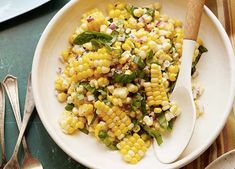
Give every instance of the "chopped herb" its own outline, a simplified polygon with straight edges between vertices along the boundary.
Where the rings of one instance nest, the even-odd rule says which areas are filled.
[[[162,137],[163,136],[159,135],[155,137],[156,140],[159,146],[160,145],[163,143]]]
[[[135,72],[131,74],[121,74],[115,73],[113,77],[113,82],[118,83],[124,83],[125,84],[130,83],[137,77]]]
[[[111,24],[113,22],[113,18],[111,18],[108,20]]]
[[[77,99],[79,100],[83,100],[84,99],[84,95],[82,94],[77,94]]]
[[[96,100],[98,100],[99,95],[106,95],[106,92],[102,89],[96,89],[95,87],[91,87],[89,83],[90,82],[82,82],[78,84],[81,85],[85,88],[85,89],[93,94]]]
[[[140,56],[135,56],[133,60],[133,62],[137,64],[140,69],[142,69],[146,66],[144,62],[141,58]]]
[[[175,47],[171,47],[170,52],[168,53],[173,54],[176,52],[176,48]]]
[[[133,99],[132,98],[131,105],[132,109],[135,110],[139,109],[141,106],[141,102],[143,98],[140,94],[141,93],[137,93]]]
[[[96,89],[96,91],[95,89],[93,93],[96,100],[98,100],[98,97],[101,95],[105,96],[106,94],[106,92],[104,90],[100,89]]]
[[[104,47],[106,44],[102,41],[101,41],[98,39],[92,39],[91,41],[93,50],[95,50],[95,51],[99,49],[100,48]]]
[[[80,131],[88,135],[89,133],[89,131],[85,128],[81,129],[79,129]]]
[[[123,52],[119,50],[118,51],[117,53],[117,49],[113,47],[110,46],[115,42],[116,42],[119,32],[115,30],[114,31],[113,30],[111,34],[112,38],[111,41],[108,42],[98,38],[96,39],[91,39],[90,41],[92,44],[93,50],[97,51],[100,48],[105,47],[108,51],[110,53],[116,55],[114,54],[118,55],[117,54],[119,55]]]
[[[142,79],[146,77],[146,75],[144,71],[142,70],[138,70],[140,69],[136,70],[136,77],[141,78]]]
[[[132,100],[131,104],[131,108],[135,111],[138,109],[140,109],[144,116],[145,115],[147,114],[146,105],[146,97],[143,93],[142,95],[139,93],[137,93]]]
[[[175,45],[172,41],[170,42],[172,47],[171,48],[169,52],[170,54],[174,54],[176,51]]]
[[[150,82],[151,78],[150,76],[146,76],[143,78],[146,82]]]
[[[152,17],[152,21],[154,19],[155,11],[154,9],[150,8],[146,8],[147,10],[146,14]]]
[[[154,54],[153,51],[154,50],[150,50],[147,55],[146,61],[147,63],[151,63],[153,59]]]
[[[93,125],[98,115],[97,115],[95,112],[92,120],[90,124],[91,125]]]
[[[132,123],[135,125],[138,125],[139,123],[140,122],[136,119],[132,119]]]
[[[107,50],[110,51],[112,50],[110,46],[106,43],[98,39],[92,39],[91,41],[93,49],[94,51],[95,49],[95,51],[99,49],[99,48],[106,47]]]
[[[124,23],[124,20],[123,19],[119,19],[117,23],[117,24],[118,27],[122,27]]]
[[[107,131],[103,130],[101,130],[100,132],[99,130],[98,136],[103,143],[109,148],[112,150],[117,150],[117,148],[115,144],[114,145],[114,141],[113,143],[109,138],[108,133],[107,135]]]
[[[142,129],[146,131],[151,137],[155,138],[156,142],[157,140],[158,145],[161,145],[163,141],[160,133],[157,131],[148,127],[149,126],[143,125],[141,124]]]
[[[125,7],[125,8],[129,14],[130,13],[135,19],[137,19],[139,18],[134,15],[134,10],[138,8],[131,5],[129,5]]]
[[[106,104],[107,104],[111,103],[106,99],[105,99],[102,101]]]
[[[81,85],[88,91],[92,93],[95,91],[95,88],[90,86],[89,82],[82,82],[78,84]]]
[[[146,96],[144,95],[142,100],[141,101],[141,108],[140,109],[143,114],[144,117],[147,113],[146,104]]]
[[[129,13],[136,19],[140,18],[134,15],[134,10],[139,8],[136,7],[131,5],[128,6],[127,5],[125,9],[127,10],[128,14]],[[147,10],[146,14],[151,16],[152,18],[153,19],[154,19],[155,11],[153,8],[144,8]]]
[[[168,122],[169,124],[167,129],[169,130],[167,131],[172,131],[174,122],[174,119],[172,119]]]
[[[199,51],[199,52],[198,56],[197,56],[195,61],[192,63],[192,67],[191,74],[192,76],[194,74],[196,70],[196,66],[198,63],[203,53],[208,52],[208,49],[206,48],[202,45],[200,45],[198,49]]]
[[[93,93],[94,96],[97,101],[100,94],[98,91],[99,90],[95,90]]]
[[[99,130],[98,137],[102,140],[103,140],[108,136],[107,131],[103,130],[101,130],[100,132]]]
[[[102,89],[98,89],[98,91],[101,95],[105,96],[107,93]]]
[[[164,127],[162,128],[167,129],[169,125],[169,124],[165,117],[165,114],[161,114],[158,118],[157,116],[157,119],[161,127]]]
[[[99,40],[105,43],[107,43],[111,41],[113,37],[112,36],[105,33],[98,32],[92,31],[86,31],[80,34],[75,38],[74,43],[78,45],[81,45],[85,43],[89,42],[93,39]]]
[[[112,150],[118,150],[118,149],[114,143],[113,145],[113,142],[108,139],[105,139],[104,142],[107,147]]]
[[[116,42],[117,38],[119,34],[119,32],[115,30],[113,30],[111,34],[111,35],[113,38],[112,39],[112,43]]]
[[[74,104],[73,103],[69,103],[65,106],[65,110],[70,111],[74,108]]]
[[[130,83],[136,79],[137,78],[145,78],[146,76],[145,72],[141,70],[136,70],[136,71],[130,74],[125,74],[119,73],[121,74],[115,73],[114,72],[113,81],[115,83],[121,83],[125,84]]]

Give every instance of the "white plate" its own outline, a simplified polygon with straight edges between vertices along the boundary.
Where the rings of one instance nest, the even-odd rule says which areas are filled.
[[[218,158],[214,161],[208,166],[204,169],[234,169],[235,167],[235,150],[231,150],[233,151],[228,152],[220,157]]]
[[[60,63],[59,58],[60,52],[68,47],[68,38],[78,25],[82,14],[88,10],[95,7],[102,9],[106,9],[106,5],[113,0],[88,0],[75,0],[70,2],[58,12],[48,25],[43,33],[36,49],[32,70],[32,76],[33,90],[37,109],[40,117],[45,127],[50,135],[54,140],[66,153],[79,162],[91,168],[104,169],[123,169],[142,168],[151,169],[178,168],[187,164],[196,158],[208,148],[216,138],[225,124],[233,103],[235,82],[235,69],[233,49],[227,36],[223,28],[219,22],[209,9],[205,7],[202,19],[200,35],[209,51],[203,56],[198,65],[199,74],[199,81],[205,86],[205,92],[202,98],[205,108],[205,114],[197,120],[193,136],[187,148],[178,161],[168,165],[162,164],[155,158],[152,148],[150,148],[145,157],[136,165],[129,165],[122,160],[119,152],[114,152],[107,149],[93,138],[82,133],[78,133],[71,136],[66,135],[62,133],[58,124],[58,118],[60,114],[64,109],[64,105],[60,104],[57,100],[54,94],[54,82],[56,75],[56,71]],[[186,0],[163,0],[163,8],[161,12],[177,18],[184,19],[186,7]],[[129,0],[134,5],[146,5],[155,2],[154,0],[137,1]]]
[[[13,18],[24,13],[33,9],[49,1],[50,0],[1,0],[0,3],[0,23],[12,18]]]

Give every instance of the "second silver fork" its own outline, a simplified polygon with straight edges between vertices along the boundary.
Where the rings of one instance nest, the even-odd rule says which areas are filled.
[[[18,85],[17,78],[11,75],[7,75],[4,80],[3,83],[5,89],[9,98],[14,114],[17,124],[19,131],[21,127],[21,120],[20,109],[18,91]],[[29,169],[43,169],[43,168],[39,160],[35,158],[30,154],[26,141],[25,137],[23,137],[22,141],[23,147],[25,154],[22,165],[23,164],[22,168]],[[18,158],[14,161],[18,162]],[[30,165],[27,164],[30,163]],[[34,165],[31,164],[36,164]]]

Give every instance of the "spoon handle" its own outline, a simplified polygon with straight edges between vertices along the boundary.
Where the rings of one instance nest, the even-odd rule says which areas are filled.
[[[20,145],[22,139],[26,128],[29,120],[32,114],[34,107],[34,100],[32,91],[31,78],[31,73],[28,79],[28,83],[26,97],[25,102],[24,115],[22,124],[19,135],[17,141],[14,151],[13,156],[17,154],[18,154],[19,149]]]
[[[8,96],[14,113],[15,119],[17,123],[18,128],[20,131],[21,126],[21,122],[20,107],[19,103],[18,88],[18,83],[17,78],[11,75],[7,75],[3,81],[3,84],[7,93]],[[23,136],[23,142],[22,140],[24,151],[25,153],[29,153],[28,148],[25,138]]]
[[[2,163],[5,163],[6,161],[5,147],[4,132],[4,128],[5,124],[4,126],[5,122],[4,123],[5,115],[5,98],[4,89],[2,84],[0,81],[0,139],[2,154]]]
[[[201,18],[204,4],[205,4],[205,0],[188,0],[188,4],[187,8],[186,19],[184,26],[184,39],[192,40],[196,41],[198,35]]]

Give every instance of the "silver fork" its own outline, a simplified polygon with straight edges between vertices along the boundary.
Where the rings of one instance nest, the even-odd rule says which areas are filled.
[[[4,86],[9,98],[14,114],[19,130],[21,129],[21,119],[19,102],[18,89],[18,83],[17,78],[11,75],[7,75],[4,80],[3,83]],[[26,141],[25,137],[23,137],[22,141],[23,147],[25,154],[22,165],[22,169],[43,169],[42,165],[39,160],[35,158],[30,154]],[[15,161],[19,166],[19,163],[17,157],[17,155]]]
[[[4,133],[4,123],[5,119],[4,121],[5,117],[5,98],[4,89],[2,84],[0,81],[0,139],[2,154],[2,162],[0,166],[0,169],[4,169],[3,168],[5,165],[7,161],[6,159],[5,148]]]
[[[26,128],[29,120],[32,114],[34,107],[34,101],[32,91],[31,80],[31,76],[29,76],[27,90],[25,102],[24,113],[23,121],[21,126],[20,131],[15,147],[13,154],[11,158],[7,163],[4,168],[5,169],[20,169],[20,168],[17,157],[20,145]],[[32,166],[31,168],[33,168]]]

